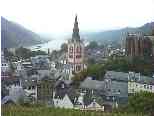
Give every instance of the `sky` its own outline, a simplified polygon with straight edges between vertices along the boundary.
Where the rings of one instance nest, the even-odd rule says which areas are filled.
[[[104,30],[117,29],[125,27],[137,27],[142,25],[148,22],[154,21],[154,0],[2,0],[1,3],[0,7],[1,15],[11,21],[12,21],[16,22],[33,31],[39,33],[50,33],[54,34],[54,33],[58,34],[68,32],[72,32],[72,31],[75,15],[76,14],[78,15],[78,19],[80,31],[97,31]]]

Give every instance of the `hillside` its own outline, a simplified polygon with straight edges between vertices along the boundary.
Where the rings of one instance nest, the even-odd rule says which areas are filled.
[[[42,43],[45,42],[46,42],[46,40],[35,33],[27,29],[16,23],[9,21],[3,17],[1,17],[1,46],[2,50],[4,48],[14,48],[22,46],[29,46]]]
[[[124,34],[124,33],[129,32],[143,32],[145,34],[150,34],[152,33],[152,29],[154,29],[154,22],[150,22],[152,23],[148,23],[140,27],[132,28],[128,27],[117,30],[102,31],[98,32],[82,33],[83,36],[86,37],[87,40],[91,40],[91,41],[93,40],[101,42],[104,42],[102,43],[107,42],[105,43],[112,42],[112,43],[115,42],[120,41],[122,37]]]

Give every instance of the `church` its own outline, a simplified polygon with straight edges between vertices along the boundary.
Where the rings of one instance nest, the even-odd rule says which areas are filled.
[[[80,37],[79,33],[79,29],[78,24],[77,16],[76,14],[74,25],[72,36],[72,38],[68,40],[68,48],[67,61],[70,66],[71,64],[72,71],[75,73],[77,73],[81,71],[85,68],[84,59],[84,44]]]

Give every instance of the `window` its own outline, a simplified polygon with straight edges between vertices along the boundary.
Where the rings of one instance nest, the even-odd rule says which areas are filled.
[[[64,85],[64,82],[61,86],[61,88],[62,88],[66,87]]]
[[[76,55],[76,58],[81,58],[81,55]]]
[[[76,65],[76,70],[79,71],[80,71],[81,67],[79,64],[77,67]]]
[[[93,103],[93,107],[96,107],[96,103],[94,101]]]
[[[150,85],[150,89],[152,90],[152,85]]]
[[[32,89],[35,89],[35,86],[32,86]]]
[[[79,53],[81,52],[81,46],[77,46],[76,52]]]
[[[149,85],[147,85],[147,89],[149,89]]]
[[[73,48],[72,45],[69,49],[70,53],[73,53]]]
[[[73,58],[73,54],[72,56],[70,53],[69,58]]]
[[[28,89],[29,90],[32,88],[29,86]]]
[[[144,89],[146,89],[146,85],[144,85]]]
[[[108,96],[105,98],[108,100],[111,98]]]

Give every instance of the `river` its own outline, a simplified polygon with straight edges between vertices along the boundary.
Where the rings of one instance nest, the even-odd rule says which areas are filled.
[[[50,52],[54,50],[59,50],[61,46],[63,43],[67,43],[67,39],[54,39],[46,43],[34,45],[34,46],[29,47],[30,49],[35,51],[36,50],[48,51],[49,48]]]

